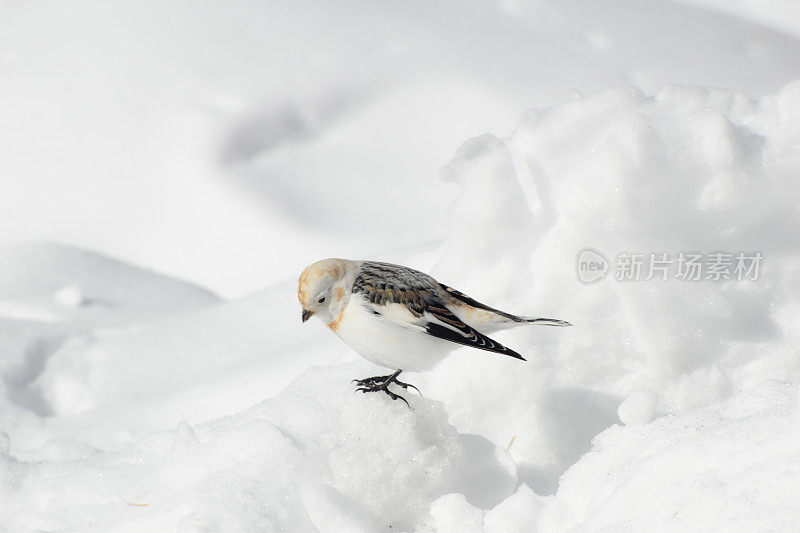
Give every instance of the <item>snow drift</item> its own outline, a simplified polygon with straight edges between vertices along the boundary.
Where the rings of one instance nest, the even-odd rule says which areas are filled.
[[[482,136],[466,142],[441,174],[462,191],[450,208],[446,242],[436,251],[399,258],[488,303],[515,312],[567,318],[576,325],[569,329],[530,328],[502,333],[500,340],[529,357],[527,363],[462,348],[432,373],[408,377],[426,396],[409,396],[413,410],[381,396],[353,394],[350,379],[377,373],[316,324],[301,326],[292,282],[241,300],[221,303],[201,289],[101,260],[85,263],[83,275],[64,266],[76,262],[73,251],[45,247],[24,252],[42,258],[42,270],[27,273],[28,289],[14,292],[14,307],[29,314],[3,317],[0,405],[3,435],[0,451],[0,520],[12,530],[373,530],[506,531],[641,528],[778,529],[800,520],[796,461],[799,379],[796,287],[800,286],[797,192],[800,170],[800,83],[756,100],[735,92],[695,87],[668,87],[650,96],[627,86],[526,113],[510,137]],[[575,275],[575,256],[586,246],[605,252],[760,251],[765,258],[760,277],[744,281],[603,281],[585,286]],[[76,293],[126,309],[118,323],[52,309],[77,301]],[[112,274],[158,291],[164,299],[155,315],[136,299],[113,296]],[[46,280],[59,270],[57,284]]]
[[[523,109],[562,102],[577,90],[590,95],[613,84],[630,84],[652,93],[668,83],[719,86],[758,96],[773,92],[800,73],[800,41],[769,28],[677,2],[620,0],[465,0],[349,1],[297,0],[279,5],[251,0],[208,1],[106,0],[74,0],[70,2],[0,2],[0,122],[11,126],[0,131],[0,244],[44,238],[99,251],[203,284],[220,294],[240,296],[292,275],[318,257],[374,254],[420,248],[420,232],[436,243],[444,237],[442,208],[451,202],[454,188],[431,179],[462,141],[483,132],[508,132]],[[409,213],[405,202],[375,200],[396,197],[397,184],[427,193],[415,197],[421,211]],[[371,201],[351,201],[350,189],[372,189]],[[775,13],[777,0],[759,1],[757,11]],[[396,245],[387,250],[385,234],[392,233]],[[274,262],[275,250],[281,250],[287,260]]]

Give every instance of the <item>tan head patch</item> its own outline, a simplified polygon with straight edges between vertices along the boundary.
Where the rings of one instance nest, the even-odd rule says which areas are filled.
[[[307,267],[302,273],[299,279],[298,288],[298,298],[303,306],[309,304],[308,299],[314,296],[310,293],[317,285],[322,278],[328,277],[334,280],[340,279],[345,273],[345,266],[343,261],[339,259],[326,259],[315,263]]]
[[[298,286],[298,298],[301,304],[305,306],[306,304],[306,299],[308,298],[307,291],[308,283],[310,275],[309,269],[307,267],[302,273],[299,279]]]

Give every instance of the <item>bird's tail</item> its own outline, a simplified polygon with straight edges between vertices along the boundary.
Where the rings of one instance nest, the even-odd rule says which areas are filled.
[[[563,320],[546,318],[536,317],[518,317],[523,322],[537,325],[556,326],[561,327],[572,326],[572,324],[568,322]]]

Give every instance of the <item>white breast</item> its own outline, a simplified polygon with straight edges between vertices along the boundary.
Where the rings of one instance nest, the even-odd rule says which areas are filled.
[[[394,370],[398,369],[419,372],[430,370],[459,345],[427,335],[422,328],[414,323],[414,317],[400,303],[374,307],[382,314],[378,315],[365,305],[362,297],[354,295],[342,312],[329,326],[349,346],[363,357],[374,363]]]

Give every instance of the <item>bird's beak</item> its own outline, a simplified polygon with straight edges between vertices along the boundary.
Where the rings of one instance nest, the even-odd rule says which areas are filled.
[[[309,311],[303,308],[302,313],[302,321],[303,323],[307,321],[314,313],[313,311]]]

